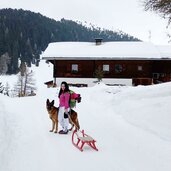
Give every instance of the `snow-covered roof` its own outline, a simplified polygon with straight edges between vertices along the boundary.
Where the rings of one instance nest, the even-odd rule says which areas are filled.
[[[157,59],[166,58],[171,59],[171,46],[157,46],[149,42],[134,42],[136,41],[130,42],[131,41],[127,42],[104,42],[103,41],[101,45],[96,45],[95,42],[60,42],[50,43],[47,48],[42,55],[42,59],[53,59],[62,60],[66,59],[71,60],[76,59],[80,60],[97,59],[101,60],[106,59],[135,59],[133,60],[140,59]]]

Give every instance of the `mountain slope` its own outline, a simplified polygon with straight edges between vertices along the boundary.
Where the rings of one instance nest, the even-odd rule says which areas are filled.
[[[26,62],[29,67],[31,63],[35,63],[39,60],[39,56],[46,48],[50,42],[65,41],[94,41],[94,38],[100,37],[104,39],[104,41],[139,41],[138,39],[131,36],[125,33],[121,32],[115,32],[108,30],[97,28],[91,27],[87,27],[70,20],[61,19],[61,21],[56,21],[44,16],[39,13],[35,13],[30,11],[26,11],[21,9],[17,10],[18,9],[1,9],[0,12],[0,58],[1,68],[4,66],[8,67],[7,72],[10,74],[18,72],[18,59],[24,62]],[[3,57],[1,56],[6,53],[6,56]],[[6,69],[4,71],[6,74]]]

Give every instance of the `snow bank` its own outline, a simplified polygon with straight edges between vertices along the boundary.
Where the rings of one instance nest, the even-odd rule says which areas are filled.
[[[58,95],[59,87],[47,89],[43,82],[50,78],[52,69],[49,65],[43,63],[40,67],[34,69],[38,87],[37,96],[21,98],[11,98],[1,95],[0,96],[0,170],[5,171],[36,171],[59,170],[64,171],[71,170],[80,171],[95,170],[102,171],[106,170],[113,171],[171,171],[171,166],[170,162],[171,156],[171,110],[170,106],[171,96],[171,83],[149,86],[128,87],[128,86],[121,87],[117,86],[107,86],[103,84],[98,84],[94,87],[82,88],[70,87],[74,91],[81,94],[82,98],[82,102],[77,105],[76,109],[81,128],[88,134],[97,140],[98,152],[94,151],[86,145],[82,153],[72,145],[71,140],[72,132],[65,136],[48,132],[51,128],[51,123],[46,110],[46,99],[55,100],[55,105],[58,106]]]

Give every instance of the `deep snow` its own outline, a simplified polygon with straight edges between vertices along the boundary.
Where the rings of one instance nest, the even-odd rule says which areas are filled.
[[[82,98],[82,102],[74,109],[78,112],[81,129],[84,129],[86,133],[90,135],[97,140],[97,146],[99,150],[98,153],[86,145],[82,153],[72,145],[71,140],[72,131],[67,135],[62,135],[50,133],[51,123],[45,105],[47,97],[51,100],[55,99],[55,105],[58,106],[58,99],[57,95],[59,88],[45,88],[44,82],[50,80],[52,67],[42,62],[40,68],[34,68],[36,74],[37,86],[37,96],[21,98],[9,98],[0,94],[0,171],[45,171],[52,170],[65,171],[69,170],[82,171],[92,170],[105,171],[171,171],[171,114],[171,109],[170,105],[171,99],[171,83],[167,83],[158,85],[132,87],[126,86],[122,87],[114,86],[107,86],[102,83],[93,87],[83,88],[78,88],[72,87],[71,89],[81,94]],[[5,80],[6,77],[1,77],[0,79]]]

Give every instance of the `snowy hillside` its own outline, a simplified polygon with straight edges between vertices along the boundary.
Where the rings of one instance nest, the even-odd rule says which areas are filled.
[[[84,152],[81,152],[72,145],[71,139],[72,131],[67,135],[62,135],[50,133],[51,123],[45,105],[47,97],[51,100],[55,99],[55,105],[58,106],[58,98],[57,96],[59,88],[47,88],[43,83],[51,79],[52,69],[49,65],[42,63],[40,68],[34,68],[37,82],[37,96],[21,98],[10,98],[6,96],[0,95],[0,171],[46,171],[51,170],[66,171],[70,170],[81,171],[95,170],[102,171],[171,171],[171,108],[170,104],[171,100],[171,83],[167,83],[158,85],[150,86],[127,87],[107,86],[102,84],[87,88],[69,88],[81,94],[82,98],[82,102],[75,109],[78,113],[81,129],[84,129],[86,133],[90,135],[97,140],[97,144],[98,152],[85,145]]]

